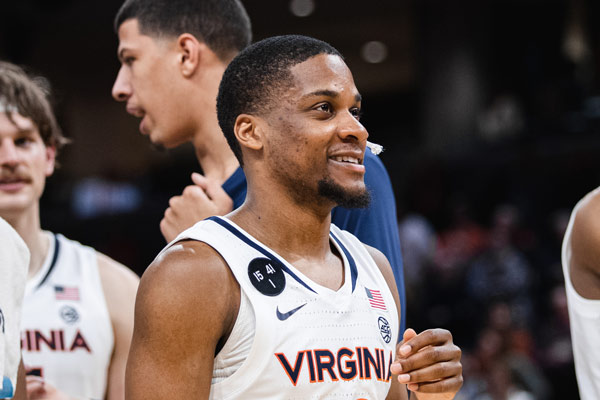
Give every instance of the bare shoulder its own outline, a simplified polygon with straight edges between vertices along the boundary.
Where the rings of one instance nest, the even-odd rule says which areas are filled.
[[[589,299],[600,299],[600,188],[596,188],[582,199],[574,209],[571,233],[566,239],[566,256],[565,260],[569,269],[571,281],[576,291],[582,296]]]
[[[152,284],[155,281],[159,281],[166,286],[175,285],[179,290],[186,281],[184,287],[189,286],[197,287],[197,285],[206,286],[211,285],[220,278],[224,278],[229,275],[230,271],[222,257],[211,247],[204,242],[193,240],[183,240],[173,245],[158,255],[156,259],[149,266],[142,276],[142,283]]]
[[[128,290],[137,290],[139,278],[131,269],[102,253],[96,252],[99,273],[105,292],[109,292],[113,295],[115,291]]]
[[[135,304],[135,320],[131,348],[127,361],[126,384],[126,397],[133,399],[195,398],[208,398],[214,359],[219,343],[225,340],[235,321],[239,307],[239,287],[227,264],[217,252],[205,243],[192,240],[184,240],[173,245],[159,255],[142,275]]]
[[[142,309],[149,305],[153,306],[167,307],[173,312],[181,313],[186,311],[196,314],[201,309],[207,309],[217,313],[228,311],[235,297],[231,292],[235,289],[237,282],[223,258],[211,247],[205,243],[193,240],[185,240],[175,244],[160,254],[146,270],[142,276],[138,293],[138,300]]]
[[[600,225],[597,224],[600,222],[600,188],[597,188],[589,193],[580,200],[574,209],[575,219],[575,226],[580,230],[584,229],[586,234],[594,233],[595,235],[600,234]]]
[[[573,253],[574,261],[579,262],[584,262],[593,269],[600,272],[600,187],[585,196],[577,205],[574,210],[574,217],[571,234],[570,241],[571,248]]]

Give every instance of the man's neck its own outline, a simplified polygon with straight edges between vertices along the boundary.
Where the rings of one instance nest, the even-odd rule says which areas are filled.
[[[49,247],[49,242],[48,238],[41,229],[39,214],[39,205],[36,204],[28,210],[13,216],[8,216],[5,218],[19,234],[26,244],[30,252],[30,262],[28,274],[28,278],[33,277],[40,270],[47,255]]]
[[[331,249],[329,241],[329,233],[331,221],[331,210],[313,208],[308,205],[302,206],[297,204],[288,198],[277,196],[261,196],[259,201],[255,200],[259,197],[248,192],[245,204],[231,215],[232,220],[257,239],[288,260],[298,257],[320,259],[325,259],[331,255]]]
[[[239,166],[239,164],[219,126],[216,110],[216,100],[221,79],[227,65],[221,61],[212,51],[206,50],[203,57],[203,63],[200,67],[194,83],[196,90],[190,91],[190,101],[193,105],[192,109],[198,117],[196,121],[195,132],[192,142],[198,160],[205,176],[222,184],[232,175]]]
[[[345,281],[345,276],[343,259],[340,253],[333,249],[329,236],[331,217],[330,209],[319,206],[307,204],[301,205],[294,202],[290,196],[284,197],[275,195],[275,193],[262,193],[266,195],[257,198],[251,195],[247,196],[246,201],[238,210],[230,214],[231,219],[258,240],[281,256],[309,279],[322,286],[336,291],[342,287]],[[257,203],[254,199],[261,199]]]
[[[213,135],[209,137],[203,136],[194,138],[194,146],[197,158],[205,176],[208,178],[215,180],[222,184],[238,169],[239,163],[229,146],[223,134],[219,130],[217,135]]]

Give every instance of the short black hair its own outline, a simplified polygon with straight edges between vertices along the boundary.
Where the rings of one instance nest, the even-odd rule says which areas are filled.
[[[189,33],[208,45],[222,61],[228,61],[240,51],[251,43],[252,37],[250,20],[245,9],[239,0],[126,0],[117,13],[114,23],[116,33],[123,22],[130,19],[138,19],[140,33],[153,37],[172,36],[176,37],[184,33]]]
[[[268,38],[255,43],[245,49],[234,58],[225,71],[219,87],[219,91],[217,99],[217,111],[219,124],[230,146],[241,165],[243,166],[241,148],[235,136],[234,125],[237,117],[241,114],[257,114],[268,111],[282,91],[292,86],[291,71],[292,67],[307,60],[312,57],[322,54],[336,55],[343,59],[342,55],[331,45],[323,41],[310,37],[299,35],[285,35]]]

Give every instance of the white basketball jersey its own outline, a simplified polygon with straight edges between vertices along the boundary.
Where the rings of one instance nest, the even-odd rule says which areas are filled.
[[[112,327],[100,279],[97,262],[97,254],[94,249],[68,239],[56,233],[50,239],[51,245],[46,259],[39,273],[27,282],[23,308],[21,342],[24,363],[28,374],[40,375],[47,381],[62,391],[72,396],[89,399],[104,399],[106,388],[107,374],[113,349],[114,340]]]
[[[577,206],[572,214],[562,245],[562,262],[567,298],[575,366],[581,400],[600,400],[600,300],[593,300],[582,297],[574,288],[571,281],[569,269],[571,254],[571,249],[569,242],[573,223],[577,208]]]
[[[391,383],[390,365],[394,358],[399,324],[396,305],[386,282],[378,267],[365,248],[354,236],[332,225],[329,240],[343,258],[345,280],[341,288],[335,291],[315,283],[286,261],[226,218],[211,217],[182,233],[176,240],[189,238],[207,243],[224,258],[250,302],[256,318],[254,340],[245,361],[231,376],[212,384],[210,399],[382,399],[386,397]],[[232,348],[228,342],[223,348]]]
[[[18,368],[21,358],[21,353],[19,347],[19,333],[24,290],[30,258],[29,250],[23,240],[10,224],[0,217],[0,399],[13,398],[16,386]]]

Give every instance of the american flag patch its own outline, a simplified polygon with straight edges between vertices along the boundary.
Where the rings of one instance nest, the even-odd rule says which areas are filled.
[[[370,305],[374,308],[383,310],[387,310],[385,304],[384,300],[379,290],[372,290],[365,287],[366,293],[369,300]]]
[[[76,300],[76,301],[80,300],[79,291],[80,290],[76,287],[56,286],[54,286],[55,294],[55,298],[58,300]]]

